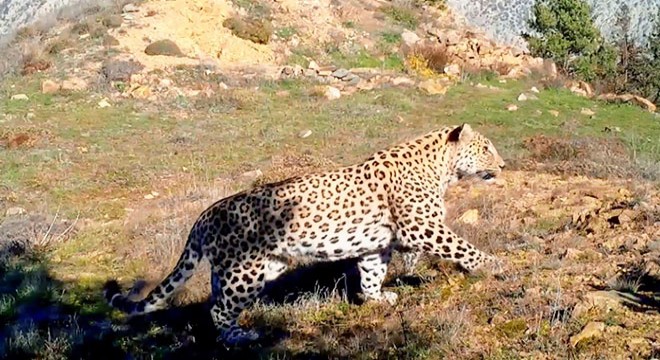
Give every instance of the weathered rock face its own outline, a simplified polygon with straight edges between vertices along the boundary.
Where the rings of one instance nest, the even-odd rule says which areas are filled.
[[[464,18],[467,23],[481,29],[498,42],[526,48],[526,43],[520,36],[521,32],[528,31],[527,21],[529,20],[534,0],[447,0],[448,4],[456,14]],[[660,3],[656,0],[586,0],[592,7],[596,24],[606,37],[611,38],[617,31],[615,26],[617,17],[623,5],[627,5],[629,9],[630,25],[630,34],[632,38],[638,41],[643,41],[650,33],[652,29],[655,15],[660,7]]]
[[[112,0],[103,0],[99,1],[89,0],[0,0],[0,45],[11,39],[10,35],[18,29],[35,21],[46,21],[50,20],[54,21],[57,15],[61,15],[65,17],[74,15],[83,11],[87,8],[94,6],[104,6],[112,4]]]

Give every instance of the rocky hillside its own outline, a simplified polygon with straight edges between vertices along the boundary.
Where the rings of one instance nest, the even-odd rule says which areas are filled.
[[[513,1],[497,0],[472,1],[468,0],[447,0],[448,6],[465,20],[469,24],[483,31],[490,37],[500,43],[526,48],[524,41],[520,38],[520,34],[528,30],[527,22],[530,16],[534,0],[517,0]],[[48,21],[60,14],[66,16],[72,16],[86,8],[94,6],[108,6],[112,1],[64,0],[35,0],[31,1],[11,0],[0,0],[0,40],[23,26],[28,25],[32,22],[47,19]],[[652,29],[655,14],[657,14],[660,6],[656,0],[637,0],[633,1],[615,0],[602,1],[598,0],[589,0],[594,12],[595,22],[605,36],[612,37],[620,31],[616,28],[617,18],[625,4],[629,10],[628,14],[630,21],[630,37],[642,43]],[[313,6],[310,2],[306,6]]]
[[[484,0],[480,1],[458,0],[447,0],[448,5],[465,19],[467,23],[481,29],[499,42],[526,48],[526,44],[519,34],[530,31],[527,24],[530,17],[534,0]],[[655,0],[636,0],[632,1],[620,0],[587,0],[593,10],[595,23],[603,35],[610,38],[620,35],[616,24],[624,6],[628,7],[628,16],[630,20],[630,30],[628,35],[638,42],[643,43],[652,30],[656,15],[660,9],[660,3]]]

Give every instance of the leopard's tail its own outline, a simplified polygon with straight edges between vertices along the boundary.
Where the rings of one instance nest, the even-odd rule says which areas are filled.
[[[134,315],[148,313],[166,307],[168,301],[174,293],[176,289],[185,283],[193,274],[194,270],[202,259],[201,241],[195,235],[196,231],[192,230],[190,234],[184,250],[172,272],[154,289],[141,301],[132,301],[126,295],[122,294],[119,284],[115,280],[111,280],[106,283],[104,287],[104,296],[110,305],[115,308],[130,315]]]

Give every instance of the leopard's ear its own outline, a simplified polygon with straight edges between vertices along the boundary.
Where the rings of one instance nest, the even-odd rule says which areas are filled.
[[[469,124],[465,123],[459,126],[458,126],[451,131],[448,135],[447,141],[456,143],[460,142],[463,143],[467,143],[472,140],[474,136],[474,132]]]

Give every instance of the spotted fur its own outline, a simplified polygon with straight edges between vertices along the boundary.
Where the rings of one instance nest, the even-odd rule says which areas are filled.
[[[204,211],[192,227],[185,249],[172,273],[142,301],[132,302],[124,296],[115,282],[108,282],[105,295],[111,305],[131,314],[146,313],[164,307],[173,292],[187,280],[201,259],[209,260],[212,268],[212,318],[224,342],[235,344],[256,339],[257,333],[239,327],[237,319],[241,311],[252,304],[266,283],[285,272],[290,259],[309,261],[332,261],[348,258],[358,258],[362,292],[367,299],[395,303],[397,294],[380,291],[393,248],[404,252],[408,272],[413,269],[420,253],[432,254],[459,264],[469,271],[497,262],[496,258],[481,251],[454,233],[444,224],[445,210],[443,196],[448,186],[462,178],[475,177],[491,183],[505,165],[491,141],[471,129],[467,123],[456,127],[447,127],[375,154],[362,163],[323,173],[290,178],[281,182],[263,185],[220,200]]]

